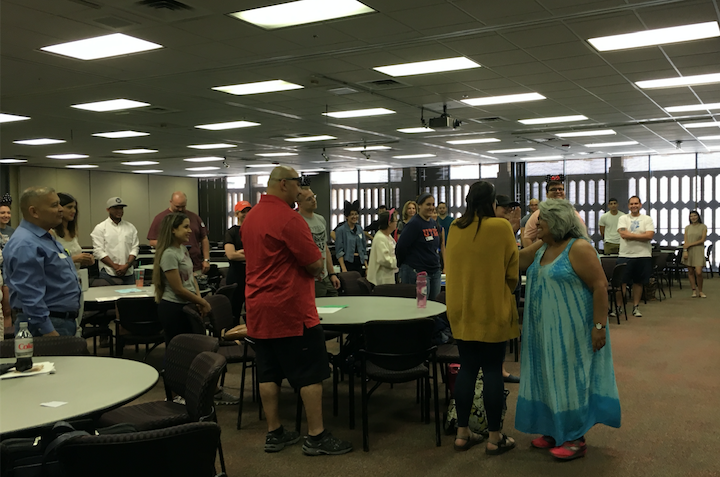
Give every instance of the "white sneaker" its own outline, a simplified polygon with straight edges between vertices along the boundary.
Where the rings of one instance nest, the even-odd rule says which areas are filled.
[[[616,317],[617,315],[615,311],[611,310],[609,313],[609,316],[612,317]]]
[[[633,313],[632,311],[633,316],[638,317],[642,317],[642,314],[639,309],[639,306],[634,306],[633,309]]]

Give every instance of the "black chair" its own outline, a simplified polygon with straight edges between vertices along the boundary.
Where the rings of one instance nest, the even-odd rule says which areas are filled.
[[[441,445],[436,352],[437,347],[431,344],[435,324],[433,319],[424,319],[389,321],[371,321],[363,325],[364,347],[360,352],[362,402],[363,446],[364,451],[369,451],[368,399],[382,383],[396,384],[421,380],[424,385],[420,386],[421,418],[429,424],[430,380],[433,383],[436,446]],[[368,392],[367,385],[369,379],[377,382]],[[433,367],[431,373],[428,364]]]
[[[374,287],[375,286],[364,277],[362,277],[358,279],[358,284],[363,295],[369,295],[371,294]]]
[[[361,273],[354,271],[347,272],[343,272],[336,274],[341,284],[340,295],[349,296],[359,296],[364,295],[363,291],[358,283],[358,279],[362,278],[361,277]]]
[[[213,422],[197,422],[163,429],[125,434],[95,435],[80,436],[68,440],[57,446],[57,457],[66,475],[76,477],[125,477],[130,476],[139,477],[176,476],[218,477],[225,474],[216,474],[215,468],[216,452],[220,445],[221,426]]]
[[[90,356],[88,349],[86,340],[80,337],[74,336],[42,336],[33,338],[33,356]],[[4,340],[0,342],[0,358],[11,358],[15,356],[14,352],[14,339]]]
[[[713,278],[713,268],[712,255],[714,247],[714,244],[711,244],[707,247],[705,264],[708,270],[704,273],[708,273],[710,274],[710,278]]]
[[[385,285],[378,285],[374,287],[372,294],[376,296],[396,297],[405,298],[416,298],[416,285],[412,284],[389,284]]]
[[[190,370],[195,359],[201,352],[216,352],[218,348],[217,340],[211,337],[191,334],[182,334],[173,338],[167,348],[165,355],[165,368],[161,373],[164,385],[166,397],[166,401],[155,401],[121,407],[103,414],[99,420],[100,427],[108,427],[116,424],[128,422],[134,423],[137,430],[145,430],[163,428],[192,421],[187,406],[173,401],[174,394],[187,399],[187,388]]]
[[[436,359],[440,367],[441,378],[446,385],[445,388],[445,395],[446,403],[449,403],[449,391],[447,384],[448,369],[450,364],[459,364],[460,362],[459,351],[456,343],[452,342],[439,345],[436,352]]]
[[[670,285],[672,285],[673,279],[676,279],[679,285],[679,287],[682,291],[682,283],[681,279],[684,274],[687,270],[687,268],[682,262],[682,254],[683,248],[681,247],[677,247],[675,253],[672,258],[671,262],[666,264],[666,270],[668,270],[668,275],[670,279]]]
[[[242,313],[242,309],[238,309],[238,302],[237,298],[236,293],[240,293],[237,283],[229,285],[221,285],[213,295],[223,295],[227,297],[232,305],[232,314],[234,318],[232,324],[234,326],[240,323],[240,318]],[[242,292],[244,293],[244,289]]]
[[[622,291],[622,285],[625,272],[626,263],[622,263],[614,266],[613,272],[608,285],[608,290],[610,306],[611,310],[615,310],[618,306],[616,295],[616,292],[620,292],[623,300],[623,312],[624,312],[626,321],[628,320],[626,306],[626,298]],[[617,323],[620,324],[620,317],[617,313]]]
[[[662,252],[653,255],[653,267],[652,276],[655,280],[658,286],[657,291],[659,292],[658,295],[660,301],[666,297],[663,285],[663,280],[665,281],[671,298],[672,296],[672,292],[670,287],[670,283],[668,275],[666,271],[667,261],[670,255]]]
[[[111,301],[101,302],[86,301],[84,304],[84,312],[80,324],[81,332],[81,336],[86,339],[93,338],[93,354],[97,356],[97,337],[107,338],[109,346],[110,356],[114,356],[113,345],[114,334],[109,325],[116,317],[116,312],[115,303]],[[111,283],[106,280],[98,278],[90,281],[90,287],[96,287],[111,286],[119,283]]]
[[[116,302],[117,312],[116,324],[123,329],[117,328],[116,339],[116,356],[122,357],[125,344],[135,344],[137,353],[139,344],[145,344],[145,362],[148,356],[159,344],[164,343],[163,327],[159,320],[157,313],[157,306],[154,298],[150,297],[119,298]]]

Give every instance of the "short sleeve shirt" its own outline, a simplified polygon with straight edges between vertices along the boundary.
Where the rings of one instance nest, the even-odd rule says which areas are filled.
[[[160,266],[163,272],[164,291],[162,296],[162,300],[178,303],[189,303],[186,299],[177,296],[172,289],[164,273],[171,270],[178,270],[183,288],[195,294],[196,292],[193,273],[193,265],[186,247],[168,247],[162,254],[160,262]]]
[[[652,245],[649,241],[627,240],[620,238],[619,257],[633,258],[652,257]],[[617,226],[618,230],[624,227],[628,232],[637,233],[642,233],[650,231],[654,231],[654,223],[651,217],[641,214],[637,217],[633,217],[630,213],[619,217]]]
[[[302,216],[308,224],[313,240],[322,254],[323,260],[323,270],[322,274],[317,280],[322,280],[328,276],[327,267],[327,255],[325,251],[327,244],[327,231],[326,220],[320,215],[314,213],[312,218],[307,218],[306,216]]]
[[[227,280],[227,284],[238,283],[244,283],[245,277],[245,272],[246,264],[244,260],[229,260],[229,270]],[[241,235],[241,228],[239,225],[235,225],[228,229],[225,235],[224,244],[232,244],[236,251],[243,250],[244,248]]]
[[[200,244],[207,235],[206,226],[199,216],[191,211],[185,210],[183,213],[188,216],[192,233],[188,242],[191,246],[189,251],[193,266],[193,270],[198,270],[202,269],[203,256]],[[173,212],[167,209],[156,215],[151,225],[147,235],[147,240],[157,240],[159,235],[162,219]]]
[[[246,303],[248,336],[259,339],[266,339],[302,336],[305,328],[311,328],[320,324],[315,302],[314,279],[303,267],[321,259],[322,255],[314,241],[307,222],[284,201],[272,195],[263,195],[259,203],[248,213],[243,225],[243,242],[246,255]]]
[[[618,232],[618,221],[625,213],[618,211],[616,215],[614,215],[610,212],[605,212],[600,218],[598,226],[605,227],[604,240],[605,243],[616,244],[620,244],[620,236]]]

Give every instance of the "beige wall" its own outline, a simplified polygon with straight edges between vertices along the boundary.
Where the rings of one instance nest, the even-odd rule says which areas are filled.
[[[107,218],[106,203],[108,198],[118,196],[128,205],[125,211],[124,219],[131,223],[137,228],[141,245],[147,242],[147,232],[156,214],[168,207],[172,192],[180,190],[186,193],[188,198],[188,209],[197,213],[198,209],[197,179],[190,178],[80,170],[60,169],[33,167],[19,167],[17,178],[17,201],[19,205],[19,195],[25,188],[33,186],[52,186],[56,191],[69,193],[78,200],[79,241],[82,246],[92,246],[90,234],[96,225]],[[17,215],[13,214],[13,224],[19,224],[19,210]]]

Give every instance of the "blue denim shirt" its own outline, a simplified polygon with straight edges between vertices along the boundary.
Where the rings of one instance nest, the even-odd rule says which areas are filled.
[[[29,222],[23,220],[3,250],[3,276],[10,291],[10,303],[12,308],[22,309],[24,315],[29,317],[28,321],[37,327],[40,334],[46,334],[52,332],[54,328],[49,318],[49,311],[60,312],[72,311],[77,312],[80,307],[81,289],[75,267],[71,257],[49,232]]]
[[[367,260],[367,252],[366,239],[363,232],[363,228],[357,223],[353,234],[347,222],[336,230],[335,253],[337,258],[343,257],[347,255],[346,261],[354,261],[354,254],[358,252],[362,264]]]

